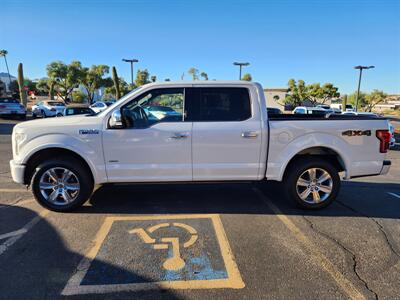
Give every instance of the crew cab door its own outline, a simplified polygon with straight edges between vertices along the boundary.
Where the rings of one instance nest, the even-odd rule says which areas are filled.
[[[192,123],[184,121],[184,88],[159,88],[145,92],[123,106],[120,110],[124,116],[124,129],[106,129],[103,135],[103,145],[107,175],[110,182],[145,182],[168,181],[192,181],[191,138]]]
[[[188,105],[189,113],[189,120],[193,121],[192,138],[193,180],[203,181],[214,180],[254,180],[258,179],[260,163],[261,133],[261,122],[258,101],[251,101],[249,88],[245,87],[197,87],[190,90],[191,97]]]

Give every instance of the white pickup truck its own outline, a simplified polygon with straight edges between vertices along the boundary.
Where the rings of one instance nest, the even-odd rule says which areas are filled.
[[[385,160],[391,135],[388,130],[388,120],[380,118],[334,115],[268,115],[263,89],[260,84],[237,81],[195,81],[190,83],[180,82],[168,82],[148,84],[133,91],[102,112],[91,115],[82,115],[24,122],[15,126],[12,135],[13,160],[9,162],[14,182],[30,185],[37,201],[46,208],[56,211],[67,211],[79,207],[91,196],[94,186],[108,183],[261,181],[266,180],[283,181],[287,195],[303,208],[315,209],[325,207],[335,199],[340,187],[340,173],[346,179],[387,173],[390,167],[390,161]]]

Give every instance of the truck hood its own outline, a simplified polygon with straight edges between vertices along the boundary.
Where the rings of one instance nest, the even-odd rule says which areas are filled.
[[[80,127],[97,125],[101,125],[102,119],[96,116],[75,115],[77,116],[58,117],[42,119],[28,121],[17,124],[14,128],[15,131],[28,131],[40,129],[45,129],[48,131],[54,128],[60,128],[71,127],[75,126]]]

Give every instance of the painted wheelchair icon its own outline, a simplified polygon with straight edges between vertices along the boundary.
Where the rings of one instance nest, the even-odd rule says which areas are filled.
[[[192,227],[186,224],[182,223],[162,223],[151,226],[145,229],[141,228],[135,228],[129,231],[130,234],[137,234],[145,244],[152,244],[153,249],[158,250],[162,250],[169,249],[169,247],[172,247],[172,256],[166,259],[162,266],[167,270],[173,270],[175,271],[184,268],[186,263],[182,258],[180,252],[180,246],[181,242],[178,237],[163,237],[158,241],[154,238],[151,237],[151,234],[158,230],[162,228],[172,227],[176,227],[181,228],[185,230],[190,234],[190,238],[186,241],[182,243],[183,248],[187,248],[193,245],[197,241],[198,237],[197,231]]]

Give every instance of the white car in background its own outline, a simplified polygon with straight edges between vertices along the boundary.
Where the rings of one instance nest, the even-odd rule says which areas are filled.
[[[57,101],[50,100],[46,101],[41,101],[36,104],[32,106],[32,117],[35,118],[39,116],[44,117],[42,118],[50,117],[59,116],[57,117],[63,116],[63,113],[65,108],[65,104],[63,102]]]
[[[107,102],[99,101],[89,106],[95,113],[98,113],[104,110],[114,102],[105,101]]]
[[[1,97],[0,100],[0,117],[9,116],[15,117],[14,116],[21,118],[19,119],[26,119],[26,110],[24,106],[17,100],[10,97]]]
[[[331,104],[330,107],[332,109],[337,109],[341,111],[343,111],[343,109],[342,104],[334,103],[335,104]],[[346,112],[355,112],[355,109],[352,104],[346,104],[345,109]]]
[[[389,122],[389,130],[391,134],[391,139],[389,143],[389,146],[390,148],[395,146],[395,141],[396,143],[395,136],[395,129],[393,125]]]
[[[304,114],[311,115],[309,114],[316,115],[325,115],[329,113],[331,113],[334,111],[329,111],[323,108],[318,107],[314,107],[298,106],[293,110],[293,114]]]

